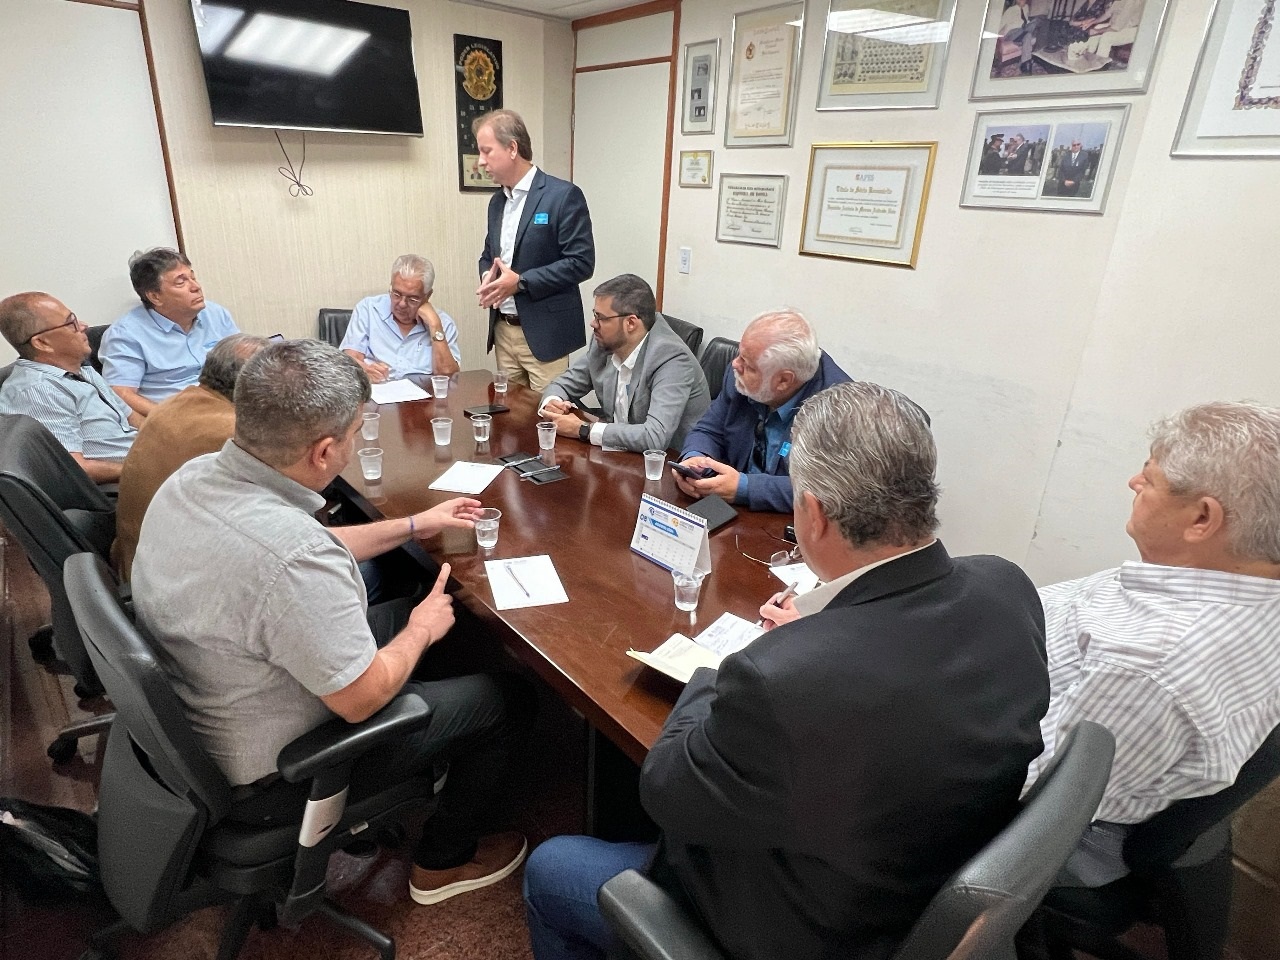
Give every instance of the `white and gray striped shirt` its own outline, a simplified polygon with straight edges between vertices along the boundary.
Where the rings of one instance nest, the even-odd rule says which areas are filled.
[[[1028,771],[1033,783],[1063,733],[1084,718],[1111,729],[1117,744],[1114,766],[1096,819],[1119,823],[1141,823],[1176,800],[1214,793],[1233,782],[1240,768],[1280,722],[1280,581],[1210,570],[1127,562],[1118,568],[1040,589],[1045,612],[1051,689],[1050,707],[1041,724],[1045,750]]]
[[[20,359],[0,390],[0,413],[28,415],[39,421],[72,453],[79,453],[89,460],[122,461],[129,451],[138,431],[129,423],[130,409],[91,366],[84,366],[75,374],[49,364]]]

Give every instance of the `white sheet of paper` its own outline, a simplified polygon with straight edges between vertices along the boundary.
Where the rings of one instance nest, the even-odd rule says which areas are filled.
[[[741,650],[763,633],[763,629],[751,622],[730,613],[725,613],[695,638],[695,642],[700,646],[714,652],[722,657]]]
[[[718,668],[722,656],[690,640],[678,632],[650,653],[628,649],[627,655],[654,669],[683,683],[687,683],[695,670],[702,667]]]
[[[796,595],[802,595],[811,591],[818,585],[819,578],[803,561],[783,566],[771,567],[770,571],[787,586],[797,583]]]
[[[505,468],[500,464],[488,464],[460,461],[450,466],[442,475],[429,485],[429,489],[475,495],[481,493]]]
[[[388,404],[426,399],[430,399],[432,395],[411,381],[404,379],[372,384],[372,400],[378,404]]]
[[[528,557],[485,561],[485,567],[497,609],[504,610],[569,602],[567,596],[550,557],[546,554]]]

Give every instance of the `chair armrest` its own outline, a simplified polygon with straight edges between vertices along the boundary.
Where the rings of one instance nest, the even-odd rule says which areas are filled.
[[[635,870],[627,870],[606,882],[599,890],[598,901],[601,911],[612,930],[631,952],[642,960],[726,960],[724,955],[696,920],[672,897],[649,879]]]
[[[277,767],[281,775],[291,783],[313,778],[318,772],[358,758],[377,745],[400,737],[426,724],[431,717],[431,708],[417,694],[401,694],[372,716],[356,725],[336,718],[302,735],[284,747],[277,756]]]

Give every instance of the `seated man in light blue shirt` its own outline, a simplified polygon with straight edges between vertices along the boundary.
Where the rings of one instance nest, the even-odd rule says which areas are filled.
[[[85,325],[61,302],[44,292],[27,292],[0,300],[0,332],[19,355],[13,371],[0,388],[0,414],[26,414],[44,425],[84,469],[91,479],[100,483],[117,481],[142,419],[123,402],[91,366],[82,366],[91,353]]]
[[[207,302],[189,260],[177,250],[156,248],[134,255],[129,262],[131,282],[141,303],[106,330],[100,349],[104,378],[131,408],[144,417],[159,402],[196,383],[207,352],[223,338],[239,332],[229,312],[217,303]]]
[[[365,298],[356,305],[340,348],[362,365],[373,383],[402,379],[412,374],[452,375],[460,369],[457,327],[451,317],[430,305],[435,277],[434,266],[422,256],[407,253],[397,258],[392,266],[389,292]]]

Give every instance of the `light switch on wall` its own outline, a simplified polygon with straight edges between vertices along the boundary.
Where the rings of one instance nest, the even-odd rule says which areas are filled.
[[[690,247],[679,247],[678,271],[682,274],[689,274],[691,271],[691,263],[692,251]]]

